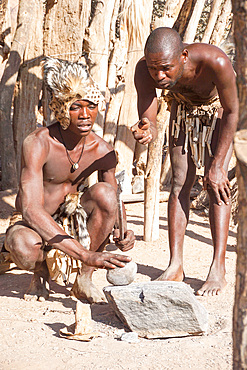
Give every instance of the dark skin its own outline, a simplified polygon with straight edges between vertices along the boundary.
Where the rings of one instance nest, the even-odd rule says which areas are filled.
[[[19,222],[9,229],[6,235],[6,248],[11,254],[13,260],[20,268],[35,272],[25,299],[48,299],[48,284],[49,275],[45,261],[46,253],[43,249],[43,240],[48,242],[52,246],[83,262],[83,267],[78,274],[72,290],[74,295],[78,298],[98,303],[105,300],[103,293],[99,292],[92,282],[92,274],[95,268],[113,269],[117,267],[122,267],[132,259],[125,255],[102,252],[115,223],[117,225],[117,201],[116,197],[117,183],[115,177],[116,158],[115,153],[111,146],[93,132],[92,128],[97,115],[98,106],[86,100],[78,100],[70,108],[71,123],[67,130],[59,130],[58,122],[46,128],[39,128],[26,138],[23,145],[20,186],[16,201],[16,209],[22,213],[24,221]],[[95,170],[99,171],[100,182],[89,188],[81,197],[81,203],[88,216],[87,226],[91,241],[90,250],[86,250],[82,245],[63,231],[56,223],[52,217],[68,193],[76,192],[79,184]],[[124,252],[133,248],[135,238],[133,232],[125,227],[125,238],[120,241],[118,229],[115,231],[114,238],[116,245]],[[68,159],[63,140],[73,161],[77,162],[84,144],[83,152],[77,171],[71,172],[71,164]]]
[[[138,97],[138,108],[140,121],[131,129],[136,140],[143,144],[147,144],[157,137],[156,125],[157,103],[156,88],[165,89],[183,94],[195,104],[199,101],[204,102],[218,94],[223,108],[219,109],[219,116],[213,136],[212,145],[214,155],[211,159],[207,154],[203,183],[209,194],[210,204],[209,217],[214,249],[213,259],[206,282],[197,292],[198,295],[215,295],[220,293],[226,285],[225,274],[225,258],[231,206],[229,182],[227,176],[227,170],[232,151],[232,143],[238,120],[238,102],[235,75],[228,57],[217,47],[211,45],[199,44],[184,45],[184,50],[175,57],[171,52],[163,52],[151,53],[145,52],[145,56],[136,64],[135,81]],[[195,179],[196,169],[191,157],[191,153],[184,153],[182,149],[184,141],[184,134],[181,129],[177,144],[175,144],[171,135],[169,140],[171,161],[173,176],[172,186],[168,206],[168,225],[170,256],[169,266],[158,279],[167,280],[182,281],[184,277],[183,260],[183,240],[189,216],[190,199],[189,195]],[[172,102],[170,122],[176,115],[177,103]]]

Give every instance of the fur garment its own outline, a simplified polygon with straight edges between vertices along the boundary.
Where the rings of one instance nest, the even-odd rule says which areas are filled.
[[[91,240],[87,228],[87,215],[82,206],[80,200],[83,192],[76,192],[67,194],[65,201],[59,208],[57,212],[53,215],[53,219],[63,228],[66,233],[78,241],[85,249],[89,250]],[[82,267],[82,262],[71,257],[67,254],[57,249],[52,249],[46,253],[46,261],[50,276],[52,280],[56,280],[58,282],[62,280],[66,286],[68,284],[71,272],[76,271]]]
[[[70,117],[69,113],[70,107],[76,100],[87,100],[99,106],[99,110],[105,110],[105,100],[98,87],[89,74],[88,69],[86,64],[81,62],[72,62],[50,57],[47,56],[43,64],[44,81],[48,89],[52,94],[52,99],[49,105],[51,109],[54,113],[55,117],[59,122],[64,130],[66,130],[70,124]]]

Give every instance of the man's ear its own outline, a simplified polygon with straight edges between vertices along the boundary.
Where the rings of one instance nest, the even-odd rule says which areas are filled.
[[[184,64],[185,62],[186,64],[188,57],[188,50],[187,49],[183,49],[181,56],[181,58]]]

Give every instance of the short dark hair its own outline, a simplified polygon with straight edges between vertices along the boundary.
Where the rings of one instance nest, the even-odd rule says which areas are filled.
[[[144,49],[145,55],[148,53],[153,53],[164,52],[174,57],[179,57],[184,49],[183,43],[179,34],[174,29],[166,27],[160,27],[152,31],[148,37]]]

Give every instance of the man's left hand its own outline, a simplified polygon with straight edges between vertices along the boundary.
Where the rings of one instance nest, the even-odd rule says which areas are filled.
[[[133,248],[134,247],[135,239],[134,232],[131,230],[127,230],[124,235],[124,239],[120,240],[120,234],[119,229],[114,229],[113,235],[113,239],[117,247],[124,252],[125,252]]]
[[[230,202],[230,198],[231,194],[230,189],[230,183],[225,170],[220,165],[216,164],[217,165],[211,165],[210,169],[208,171],[205,175],[203,180],[204,190],[205,190],[209,187],[212,189],[215,195],[218,205],[222,205],[222,200],[227,206]]]

